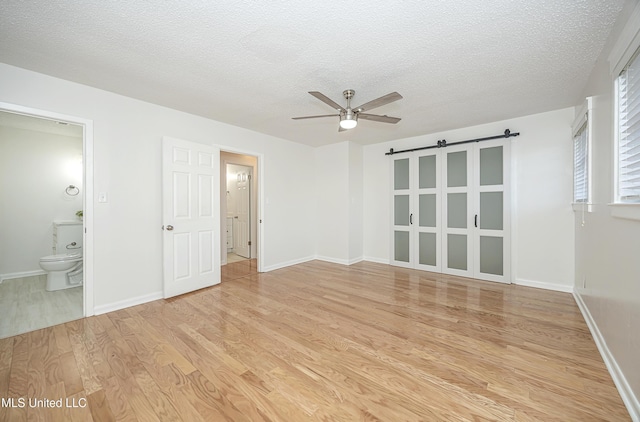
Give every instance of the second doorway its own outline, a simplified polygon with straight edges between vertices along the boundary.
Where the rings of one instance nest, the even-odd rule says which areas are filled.
[[[257,184],[255,178],[257,171],[257,157],[226,152],[221,152],[221,162],[223,171],[221,207],[223,208],[221,226],[223,237],[223,244],[221,260],[222,265],[229,263],[257,258]]]

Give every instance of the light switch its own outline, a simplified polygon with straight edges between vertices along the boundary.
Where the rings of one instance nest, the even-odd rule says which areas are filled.
[[[107,193],[105,192],[100,192],[98,195],[98,202],[101,203],[107,203]]]

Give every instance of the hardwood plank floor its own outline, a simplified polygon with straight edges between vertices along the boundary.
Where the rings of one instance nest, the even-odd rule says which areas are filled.
[[[0,397],[7,399],[62,399],[63,408],[0,407],[0,420],[159,421],[440,421],[444,420],[553,421],[625,421],[630,419],[571,294],[473,280],[370,263],[359,263],[348,267],[315,261],[258,275],[254,259],[223,266],[223,284],[168,300],[161,300],[0,340]]]

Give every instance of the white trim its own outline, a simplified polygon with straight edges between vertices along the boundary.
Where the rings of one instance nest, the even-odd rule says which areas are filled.
[[[88,119],[9,103],[0,102],[0,110],[24,115],[76,124],[83,126],[83,186],[84,190],[83,203],[84,214],[83,223],[84,232],[83,249],[83,297],[83,312],[85,317],[94,315],[94,229],[94,214],[93,207],[94,185],[93,173],[94,169],[93,134],[93,121]]]
[[[623,401],[633,421],[640,421],[640,402],[633,392],[624,375],[607,345],[605,340],[600,331],[587,306],[584,302],[579,292],[574,291],[573,296],[583,316],[606,366]]]
[[[108,304],[96,306],[94,309],[96,315],[98,315],[123,309],[142,304],[161,299],[163,299],[163,294],[162,290],[157,292],[153,293],[132,298]]]
[[[510,175],[511,213],[512,213],[510,221],[511,228],[510,237],[511,246],[510,257],[511,271],[509,281],[511,284],[515,284],[515,278],[517,273],[518,253],[518,216],[518,193],[517,189],[518,181],[518,174],[517,170],[518,164],[518,151],[518,142],[512,142],[510,148]]]
[[[640,46],[640,3],[634,9],[626,24],[612,49],[608,59],[610,66],[611,75],[616,78],[629,61],[634,53]]]
[[[592,97],[588,97],[586,102],[585,100],[582,105],[578,111],[577,110],[576,116],[572,125],[572,137],[575,137],[582,127],[587,122],[588,118],[589,110],[591,110],[591,105]]]
[[[610,207],[610,213],[612,217],[625,219],[636,220],[640,220],[640,203],[611,203],[607,205]]]
[[[562,292],[569,293],[573,293],[573,285],[569,285],[552,283],[546,282],[538,281],[516,278],[513,284],[522,286],[542,289]]]
[[[264,177],[265,173],[264,168],[264,154],[253,151],[241,149],[230,146],[216,144],[215,146],[219,148],[221,152],[225,152],[256,157],[257,161],[257,175],[253,177],[258,177],[257,184],[257,212],[256,219],[258,223],[257,232],[257,253],[256,260],[258,272],[266,272],[271,271],[264,264],[263,260],[266,242],[265,231],[266,224],[264,219],[265,201]]]
[[[264,267],[262,272],[268,272],[295,265],[315,260],[317,258],[314,256],[310,256],[302,258],[301,258],[288,261],[279,263],[266,267]]]
[[[0,274],[0,285],[4,280],[8,280],[12,279],[29,277],[43,275],[47,275],[46,271],[42,270],[35,270],[31,271],[27,271],[10,273],[3,274]]]
[[[359,257],[348,260],[346,259],[342,259],[323,256],[316,255],[315,259],[318,260],[348,266],[363,261],[364,259],[363,257]]]
[[[593,204],[591,203],[576,202],[572,203],[572,208],[574,212],[584,212],[582,211],[589,213],[593,212]]]
[[[363,257],[363,261],[364,261],[376,263],[390,265],[390,261],[389,259],[373,257],[365,256]]]
[[[587,160],[585,164],[587,171],[586,181],[587,185],[587,201],[591,201],[593,194],[593,180],[592,176],[593,162],[593,124],[592,120],[593,108],[593,97],[587,97],[578,110],[572,127],[572,138],[571,140],[573,145],[572,149],[573,165],[572,179],[573,185],[573,198],[575,201],[575,179],[576,175],[575,158],[575,140],[576,136],[585,124],[586,140],[586,156]],[[578,210],[574,205],[574,211],[583,211],[582,207]],[[591,212],[590,204],[587,211]]]

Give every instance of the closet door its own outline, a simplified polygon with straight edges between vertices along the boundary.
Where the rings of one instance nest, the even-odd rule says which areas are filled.
[[[415,258],[415,268],[428,271],[441,272],[441,255],[440,251],[441,237],[441,164],[440,155],[436,149],[418,153],[415,158],[417,165],[417,187],[414,197],[416,201],[415,206],[416,214],[414,220],[416,234],[413,249],[417,252]]]
[[[392,179],[393,183],[392,204],[392,253],[391,261],[392,265],[412,268],[414,251],[412,247],[414,240],[414,235],[412,232],[413,218],[412,209],[414,197],[411,195],[412,187],[412,179],[413,168],[411,159],[407,156],[400,158],[394,158],[392,165]]]
[[[399,266],[506,283],[510,283],[510,234],[509,141],[495,140],[416,152],[411,155],[392,159],[392,236],[391,243],[392,255],[391,264]]]
[[[442,155],[442,177],[443,181],[442,194],[442,273],[468,277],[473,277],[474,273],[473,262],[473,230],[474,226],[473,199],[473,145],[458,145],[444,148]]]
[[[510,217],[509,150],[509,143],[502,140],[484,142],[477,144],[474,162],[475,173],[474,178],[474,200],[476,213],[474,217],[474,227],[475,231],[474,242],[474,264],[475,272],[474,277],[486,280],[510,283]]]

